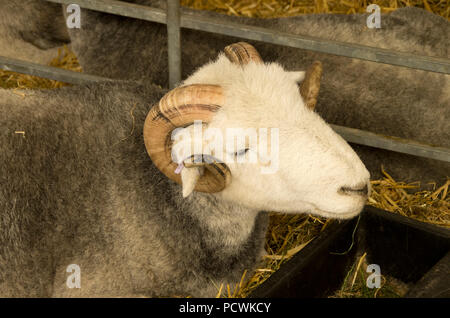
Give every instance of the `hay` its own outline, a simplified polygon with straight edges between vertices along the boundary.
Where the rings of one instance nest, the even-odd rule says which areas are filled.
[[[383,275],[380,276],[381,281],[380,288],[369,288],[367,285],[367,279],[372,274],[367,272],[366,252],[358,259],[356,259],[347,274],[340,289],[335,292],[330,298],[399,298],[404,296],[408,290],[408,285],[392,277]]]
[[[235,286],[220,286],[218,289],[217,297],[237,298],[246,297],[254,290],[265,281],[287,261],[304,247],[324,230],[331,221],[321,218],[305,215],[296,215],[272,213],[270,217],[269,229],[267,233],[265,247],[267,254],[261,262],[253,275],[245,282],[247,271],[243,273],[240,283]]]
[[[265,258],[248,281],[244,285],[246,270],[240,283],[235,286],[227,286],[225,294],[222,285],[216,297],[246,297],[254,290],[265,281],[287,261],[304,247],[313,239],[319,235],[331,221],[312,216],[277,214],[272,214],[265,246],[267,254]],[[441,187],[431,183],[431,190],[413,192],[421,187],[419,182],[407,183],[395,181],[382,167],[383,179],[371,181],[373,191],[367,203],[379,208],[424,222],[450,228],[450,178]],[[361,257],[351,268],[341,288],[331,297],[363,297],[367,298],[384,297],[401,297],[406,293],[404,284],[392,277],[382,277],[383,285],[380,289],[371,289],[366,286],[366,280],[369,274],[365,272],[367,265]]]
[[[375,4],[379,5],[382,12],[387,13],[403,7],[412,6],[421,8],[449,19],[450,15],[450,10],[447,0],[371,0],[373,1],[361,0],[334,1],[328,0],[225,0],[181,0],[181,4],[194,9],[214,11],[229,15],[252,17],[264,18],[285,17],[303,14],[320,13],[338,13],[343,14],[366,13],[366,9],[369,4]]]
[[[385,175],[384,179],[371,181],[372,187],[372,191],[371,196],[368,201],[369,204],[378,208],[382,209],[421,221],[445,227],[450,229],[450,194],[449,196],[450,178],[441,186],[436,186],[436,184],[429,184],[432,190],[427,190],[414,192],[414,190],[420,189],[420,182],[415,182],[411,183],[397,182],[382,168],[382,173]]]

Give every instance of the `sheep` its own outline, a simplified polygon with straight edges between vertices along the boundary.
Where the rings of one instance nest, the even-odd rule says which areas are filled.
[[[450,75],[434,73],[297,49],[250,41],[268,61],[278,61],[290,70],[303,69],[315,60],[321,60],[324,66],[323,89],[318,101],[317,112],[330,123],[418,141],[443,147],[450,147],[450,131],[447,126],[450,119]],[[367,29],[366,24],[367,14],[341,15],[320,14],[274,19],[261,19],[225,16],[214,12],[196,11],[198,15],[219,18],[224,21],[237,22],[257,26],[262,26],[285,32],[365,45],[430,56],[450,58],[450,48],[444,36],[450,33],[450,24],[446,19],[417,8],[400,8],[389,14],[381,15],[381,29]],[[82,10],[82,28],[69,30],[73,48],[86,72],[112,78],[150,81],[167,87],[167,39],[164,25],[90,11]],[[450,174],[450,163],[356,145],[353,146],[367,166],[373,178],[382,178],[381,166],[386,167],[394,178],[404,181],[421,181],[423,185],[430,181],[443,182]],[[183,77],[191,73],[194,68],[207,62],[225,44],[236,42],[235,38],[203,32],[182,29],[182,63]],[[165,1],[141,0],[132,2],[165,9]],[[195,10],[183,8],[184,12],[191,13]]]
[[[252,270],[261,258],[268,219],[267,210],[291,213],[309,213],[337,219],[352,218],[361,212],[370,190],[369,173],[351,147],[324,122],[313,110],[319,87],[321,64],[316,62],[305,72],[287,71],[278,63],[264,63],[253,47],[243,42],[226,47],[225,53],[197,70],[178,87],[168,92],[155,84],[117,81],[37,91],[24,91],[25,97],[14,91],[0,90],[0,225],[0,297],[78,297],[185,296],[210,297],[218,294],[215,286],[238,283],[245,269]],[[205,127],[221,130],[232,127],[279,129],[279,168],[273,173],[260,173],[263,163],[211,160],[192,161],[184,159],[180,175],[172,171],[177,165],[168,154],[185,139],[166,142],[179,135],[181,126],[189,131],[196,119],[202,120]],[[256,149],[239,150],[236,146],[229,155],[233,158],[245,156]],[[80,280],[71,280],[78,266]],[[271,152],[277,143],[270,141]],[[206,149],[196,155],[207,154]]]
[[[10,0],[0,2],[0,56],[4,56],[41,64],[47,64],[57,55],[57,51],[59,47],[70,42],[70,39],[60,5],[44,1],[28,0]]]

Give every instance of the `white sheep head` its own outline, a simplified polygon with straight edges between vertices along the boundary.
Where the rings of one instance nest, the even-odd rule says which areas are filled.
[[[155,165],[169,178],[183,185],[183,196],[187,196],[193,191],[210,192],[228,201],[259,210],[286,212],[307,212],[326,217],[349,218],[358,214],[365,204],[370,188],[369,173],[352,148],[313,111],[320,85],[321,63],[316,61],[307,72],[287,72],[278,63],[263,63],[256,49],[249,44],[240,42],[227,47],[217,60],[200,68],[179,87],[169,92],[151,109],[145,123],[144,136],[146,147]]]

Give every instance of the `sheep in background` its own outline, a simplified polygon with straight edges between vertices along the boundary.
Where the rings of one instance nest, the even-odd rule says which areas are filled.
[[[0,2],[0,56],[4,56],[41,64],[46,64],[57,56],[57,49],[64,44],[68,44],[70,41],[62,11],[61,5],[39,0],[9,0]]]
[[[171,296],[175,295],[214,296],[217,292],[214,285],[238,283],[245,268],[252,270],[261,257],[267,225],[267,214],[258,211],[273,210],[294,213],[309,213],[336,218],[351,218],[360,212],[367,198],[369,174],[350,146],[328,126],[313,110],[320,78],[320,64],[315,63],[308,72],[286,72],[278,63],[263,64],[254,48],[245,44],[237,44],[227,48],[227,57],[221,54],[217,60],[199,69],[179,87],[169,92],[150,84],[114,82],[39,91],[25,91],[25,98],[7,90],[0,90],[0,211],[0,296]],[[176,165],[164,156],[170,152],[170,143],[165,142],[176,126],[187,127],[196,119],[202,119],[210,128],[243,127],[279,127],[279,170],[273,174],[260,174],[260,163],[201,162],[190,166],[188,160],[179,177],[172,170]],[[72,263],[81,268],[81,288],[67,288],[67,270]],[[236,149],[230,156],[243,156],[256,149]]]
[[[377,133],[415,140],[444,147],[450,147],[450,130],[448,126],[450,119],[450,77],[447,75],[411,69],[262,43],[251,42],[267,60],[280,62],[289,69],[303,69],[315,60],[323,61],[324,69],[322,92],[318,100],[317,112],[330,123],[366,130]],[[450,48],[445,36],[450,33],[450,23],[443,18],[416,8],[403,8],[381,16],[381,29],[367,29],[366,24],[366,15],[336,15],[322,14],[273,19],[261,19],[225,16],[214,12],[192,10],[183,8],[183,12],[194,13],[198,15],[218,18],[222,20],[266,27],[287,32],[431,56],[450,57]],[[82,10],[82,28],[69,30],[74,50],[85,72],[118,79],[133,79],[153,82],[167,87],[167,44],[166,29],[164,25],[90,11]],[[380,166],[384,165],[396,179],[404,181],[443,182],[450,173],[450,163],[356,145],[355,149],[367,166],[373,178],[381,177]],[[224,44],[235,42],[235,38],[203,32],[182,29],[182,57],[183,77],[191,73],[194,68],[209,61]],[[132,2],[165,9],[165,1],[141,0]]]

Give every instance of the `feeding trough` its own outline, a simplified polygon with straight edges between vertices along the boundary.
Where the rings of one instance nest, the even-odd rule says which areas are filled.
[[[366,260],[368,264],[375,264],[379,266],[382,275],[392,277],[408,286],[407,292],[402,297],[450,297],[450,230],[421,222],[372,207],[367,206],[359,218],[338,222],[334,222],[309,244],[256,289],[252,293],[249,297],[293,297],[297,298],[310,297],[332,297],[341,287],[349,271],[362,252],[367,254]]]

